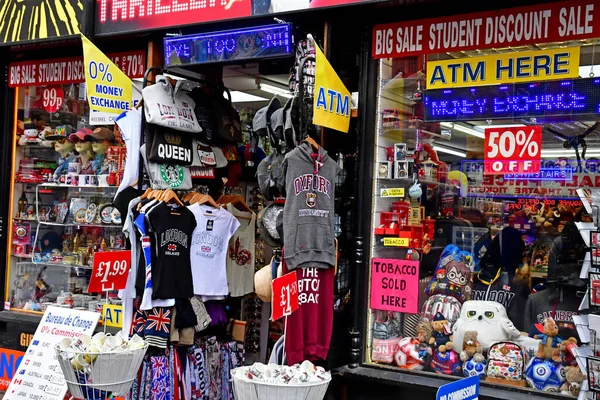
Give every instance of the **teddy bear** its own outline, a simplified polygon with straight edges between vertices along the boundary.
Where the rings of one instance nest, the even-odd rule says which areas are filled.
[[[471,359],[472,357],[476,362],[480,363],[485,360],[482,354],[482,348],[480,343],[477,339],[478,334],[477,331],[465,331],[463,341],[463,345],[462,350],[460,353],[460,358],[463,362]]]
[[[560,363],[562,360],[560,349],[560,344],[564,341],[558,336],[559,328],[553,318],[549,317],[544,320],[544,333],[533,337],[540,340],[536,357],[544,359],[551,359],[556,362]],[[570,341],[575,338],[569,338]]]
[[[558,349],[563,365],[568,366],[576,366],[577,364],[575,358],[571,352],[571,348],[576,347],[578,343],[576,338],[570,337],[567,339],[562,341],[559,345]]]
[[[566,381],[561,385],[560,390],[560,394],[570,395],[576,397],[579,395],[583,380],[586,378],[578,366],[567,366],[565,369]]]
[[[438,311],[431,322],[432,330],[432,336],[429,340],[429,344],[434,346],[436,348],[442,353],[444,353],[448,350],[451,350],[454,346],[452,342],[452,338],[451,334],[447,333],[448,320]]]

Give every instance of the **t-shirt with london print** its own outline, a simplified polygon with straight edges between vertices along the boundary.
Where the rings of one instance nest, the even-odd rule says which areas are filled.
[[[157,255],[152,267],[152,283],[153,287],[152,298],[157,299],[186,298],[193,297],[193,287],[191,283],[192,277],[190,260],[191,238],[196,226],[196,222],[191,212],[185,207],[173,207],[165,203],[161,203],[154,208],[148,216],[153,234],[154,232]]]
[[[197,225],[192,235],[191,258],[194,294],[208,296],[225,296],[229,294],[226,269],[226,263],[229,241],[240,225],[237,219],[223,207],[218,209],[204,205],[193,204],[187,208],[193,213]]]

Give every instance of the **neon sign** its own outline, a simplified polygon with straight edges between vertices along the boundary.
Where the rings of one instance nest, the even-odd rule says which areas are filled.
[[[566,117],[589,114],[600,114],[600,78],[577,78],[565,80],[530,83],[519,83],[507,85],[481,86],[474,88],[467,88],[427,90],[424,97],[425,111],[425,121],[452,121],[497,119],[504,118],[509,119],[528,118],[533,117],[540,118],[561,116]]]
[[[267,57],[288,56],[292,53],[293,41],[290,25],[286,24],[277,24],[237,30],[222,31],[196,35],[190,35],[164,39],[165,57],[165,66],[171,66],[200,64],[262,58]]]
[[[573,171],[570,167],[564,168],[557,167],[555,168],[541,168],[540,172],[536,173],[514,174],[505,174],[503,179],[522,179],[544,181],[544,180],[555,181],[571,181],[573,178]]]

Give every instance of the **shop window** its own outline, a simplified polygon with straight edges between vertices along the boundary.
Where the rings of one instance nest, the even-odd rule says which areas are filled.
[[[123,152],[122,141],[116,137],[112,125],[90,126],[90,111],[83,82],[61,85],[20,87],[16,88],[13,173],[11,185],[10,230],[10,250],[7,277],[6,309],[41,313],[50,305],[96,310],[100,294],[87,292],[94,252],[124,249],[125,245],[120,218],[111,202],[116,192],[123,165]]]
[[[581,342],[572,316],[577,315],[588,280],[579,277],[587,246],[577,223],[592,221],[592,215],[585,210],[577,190],[596,188],[600,137],[598,118],[588,102],[600,80],[572,73],[593,59],[594,46],[562,47],[551,45],[541,46],[553,63],[558,50],[578,52],[569,79],[553,75],[540,80],[514,79],[502,74],[500,80],[477,81],[478,63],[466,64],[467,57],[498,54],[497,50],[465,54],[453,53],[379,60],[377,116],[374,157],[373,210],[371,227],[368,331],[365,354],[367,364],[406,371],[461,377],[478,374],[484,384],[516,386],[527,390],[569,393],[568,367],[579,365],[569,348]],[[504,64],[527,48],[501,51]],[[448,68],[451,61],[467,69]],[[472,84],[460,84],[462,79],[473,80]]]

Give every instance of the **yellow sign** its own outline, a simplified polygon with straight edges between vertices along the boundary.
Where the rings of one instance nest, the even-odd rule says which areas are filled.
[[[427,63],[427,89],[438,89],[521,82],[530,82],[579,77],[580,47],[564,48],[490,55],[439,61],[431,61]]]
[[[132,82],[123,71],[119,68],[87,38],[83,35],[81,35],[83,46],[84,68],[87,96],[91,110],[119,114],[132,108]]]
[[[381,197],[404,197],[404,188],[387,188],[383,189],[380,189],[380,193]]]
[[[408,238],[388,237],[384,239],[384,243],[383,243],[385,247],[409,247],[409,240]]]
[[[106,326],[122,328],[123,306],[121,305],[103,304],[103,311],[102,318],[103,322]]]
[[[313,109],[313,124],[322,126],[347,133],[349,128],[351,107],[351,94],[344,85],[317,44],[315,42],[316,54],[315,97]]]

